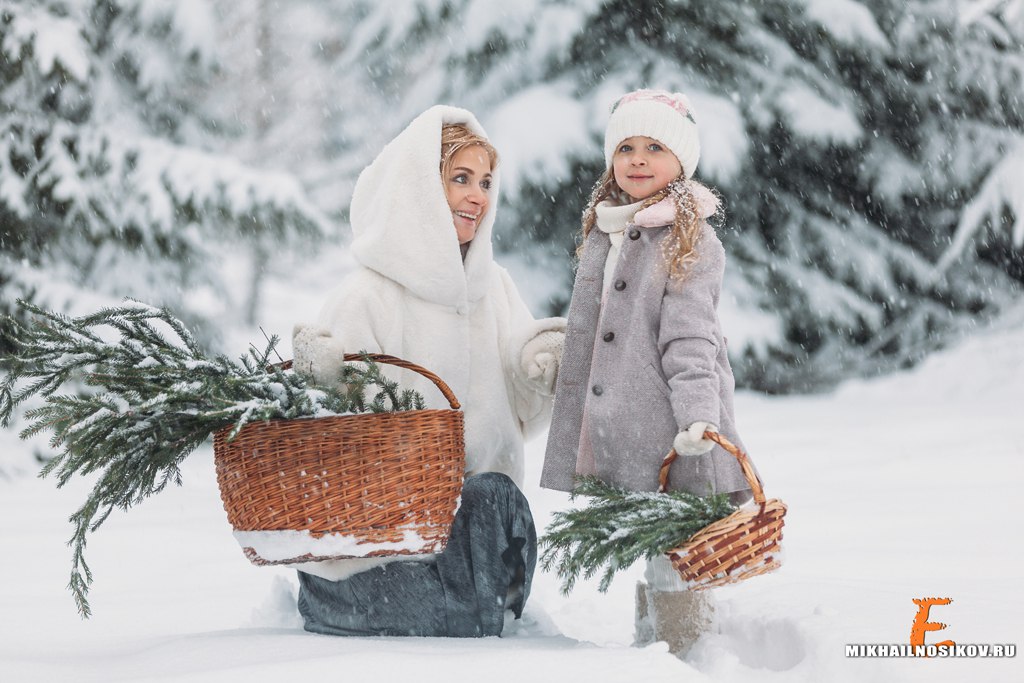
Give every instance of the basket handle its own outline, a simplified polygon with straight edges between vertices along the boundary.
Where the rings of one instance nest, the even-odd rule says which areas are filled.
[[[392,365],[416,372],[433,382],[449,403],[451,409],[456,410],[460,409],[461,405],[448,385],[435,374],[418,365],[392,355],[369,353],[371,354],[345,354],[343,360],[347,362],[354,361],[362,361],[368,359],[374,362]],[[285,370],[292,368],[293,364],[292,359],[273,366]]]
[[[717,432],[706,430],[703,434],[703,438],[711,440],[719,445],[735,457],[739,462],[741,469],[751,488],[755,502],[763,508],[766,502],[763,487],[754,470],[747,454],[731,442],[724,436]],[[667,492],[669,471],[671,465],[679,456],[673,447],[665,457],[659,471],[659,492]]]

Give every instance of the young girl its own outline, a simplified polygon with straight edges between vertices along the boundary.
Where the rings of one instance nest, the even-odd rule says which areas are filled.
[[[725,263],[724,248],[707,220],[720,208],[715,194],[692,179],[701,152],[697,128],[689,102],[682,94],[639,89],[622,97],[613,108],[604,139],[607,169],[598,182],[583,218],[583,238],[571,303],[541,486],[570,491],[577,475],[596,475],[604,481],[633,490],[655,491],[658,486],[658,474],[663,458],[673,447],[680,454],[670,470],[669,487],[707,496],[708,492],[728,492],[736,502],[750,497],[748,486],[734,457],[702,436],[706,430],[719,431],[739,445],[733,417],[734,380],[716,310],[721,288]],[[710,621],[710,602],[687,590],[664,556],[650,563],[637,595],[637,641],[668,640],[672,651],[682,654]]]

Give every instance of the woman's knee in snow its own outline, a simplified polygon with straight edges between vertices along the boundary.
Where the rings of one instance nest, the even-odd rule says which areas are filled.
[[[462,504],[465,505],[480,501],[491,501],[501,494],[510,495],[518,494],[518,489],[512,479],[503,473],[493,472],[487,472],[468,477],[464,482],[462,492]]]

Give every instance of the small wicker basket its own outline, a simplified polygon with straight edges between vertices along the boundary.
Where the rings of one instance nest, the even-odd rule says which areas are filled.
[[[786,505],[777,499],[765,500],[763,488],[746,454],[718,432],[705,431],[704,437],[717,443],[737,459],[753,493],[756,509],[740,509],[697,532],[682,545],[667,552],[670,561],[691,590],[701,590],[736,582],[772,571],[780,566],[779,554]],[[666,491],[669,469],[677,455],[674,449],[665,457],[659,475],[660,491]]]
[[[224,508],[247,557],[256,565],[284,564],[346,558],[410,555],[440,552],[446,544],[462,487],[465,457],[463,413],[452,391],[439,377],[417,365],[392,356],[346,354],[345,361],[371,360],[412,370],[432,381],[451,405],[448,410],[419,410],[270,421],[248,424],[229,442],[230,427],[216,432],[214,439],[215,466]],[[285,557],[265,557],[242,539],[254,536],[243,532],[291,532],[288,547],[294,547],[295,537],[308,548]],[[323,553],[323,548],[345,548],[344,552]]]

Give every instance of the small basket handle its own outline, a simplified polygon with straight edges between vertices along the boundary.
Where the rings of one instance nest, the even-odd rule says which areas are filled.
[[[754,470],[747,454],[718,432],[707,430],[703,434],[703,438],[711,440],[719,445],[735,457],[739,462],[741,469],[751,488],[755,502],[763,508],[766,502],[763,487]],[[667,492],[669,469],[678,456],[674,448],[665,457],[659,471],[659,492]]]
[[[391,355],[370,353],[372,354],[345,354],[343,360],[347,362],[354,361],[363,361],[368,359],[374,362],[392,365],[413,371],[433,382],[449,403],[452,410],[459,410],[461,406],[454,393],[450,388],[440,377],[420,366],[400,358]],[[274,366],[283,370],[293,368],[293,360],[288,360]]]

